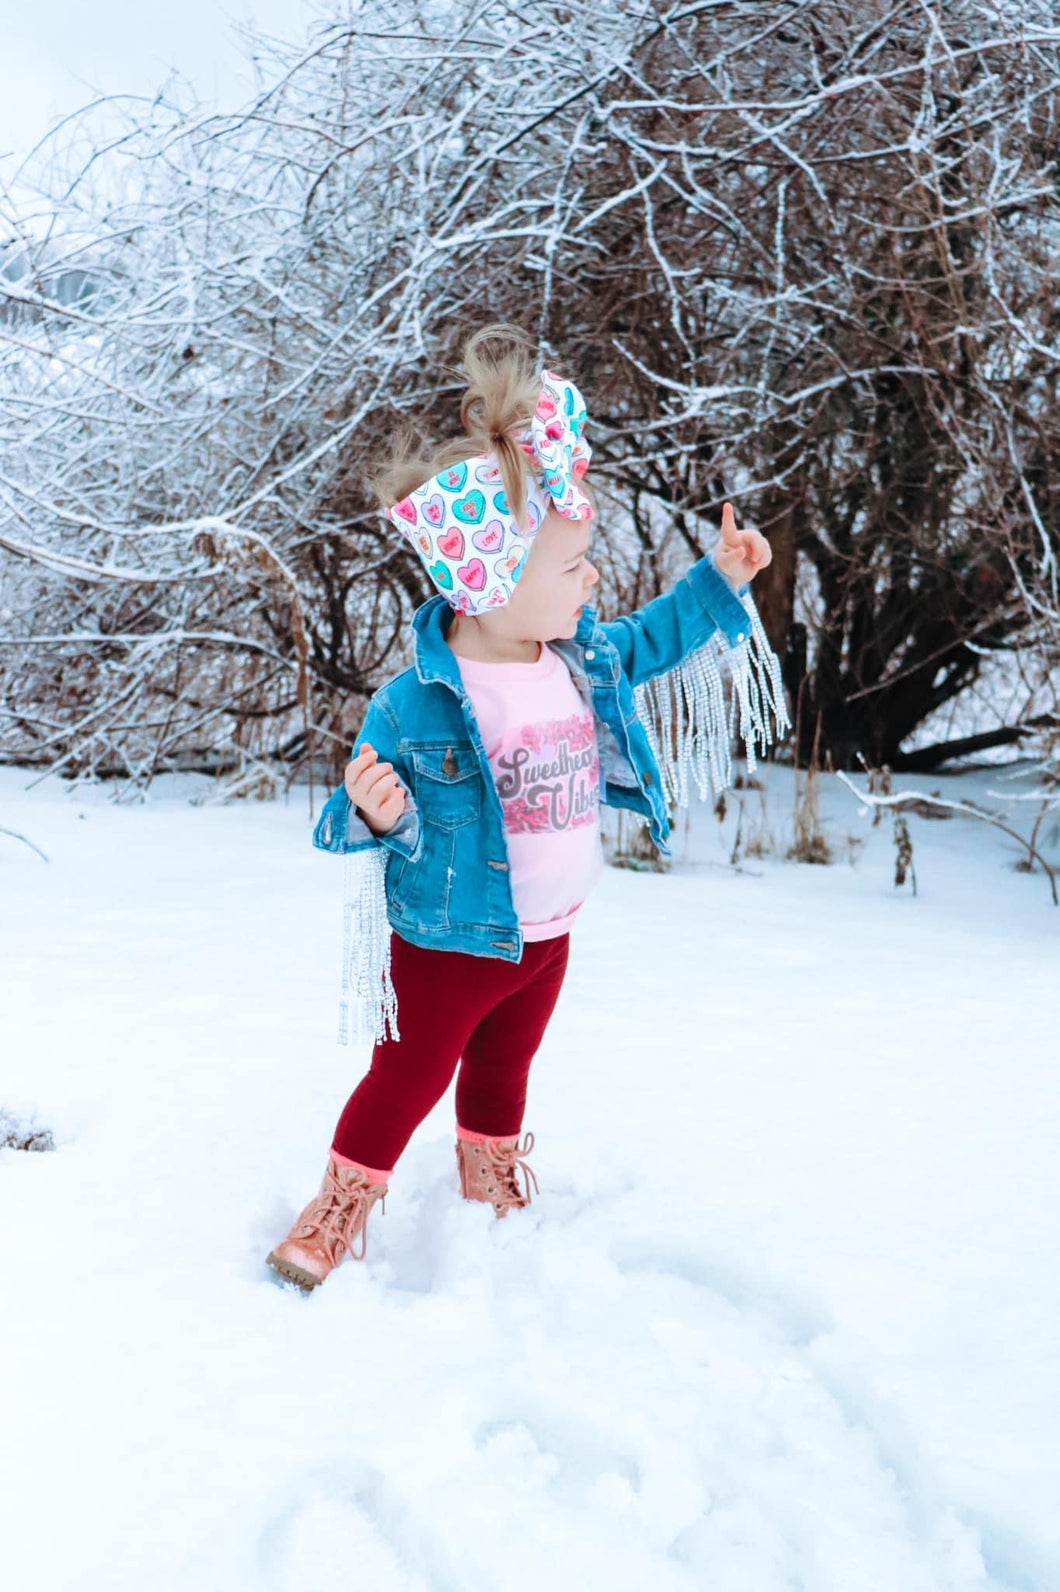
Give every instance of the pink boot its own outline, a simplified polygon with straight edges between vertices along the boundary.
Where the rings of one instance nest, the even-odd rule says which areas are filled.
[[[539,1192],[536,1176],[523,1159],[533,1147],[534,1135],[529,1131],[521,1148],[518,1143],[518,1136],[466,1138],[458,1134],[456,1147],[461,1193],[466,1199],[492,1203],[498,1218],[506,1216],[511,1208],[522,1208],[530,1203],[529,1184],[533,1179],[535,1192]],[[517,1167],[523,1172],[525,1193],[520,1191],[516,1174]]]
[[[339,1164],[331,1154],[320,1190],[299,1215],[286,1238],[267,1255],[267,1263],[281,1275],[307,1292],[318,1286],[349,1252],[355,1259],[364,1259],[367,1244],[366,1223],[373,1206],[381,1198],[384,1212],[388,1183],[371,1180],[360,1166]],[[361,1240],[360,1253],[352,1247],[359,1236]]]

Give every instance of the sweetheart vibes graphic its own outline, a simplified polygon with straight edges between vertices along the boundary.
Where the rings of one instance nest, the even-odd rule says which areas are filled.
[[[599,765],[592,714],[574,713],[565,719],[540,721],[522,725],[491,757],[508,833],[517,834],[567,831],[598,823],[598,793]]]

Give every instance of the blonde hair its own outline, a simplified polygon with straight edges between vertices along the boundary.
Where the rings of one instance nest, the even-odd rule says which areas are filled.
[[[465,434],[431,450],[414,428],[407,425],[398,432],[388,457],[369,482],[381,508],[387,510],[443,469],[480,454],[495,454],[507,500],[517,524],[522,528],[526,505],[526,483],[534,467],[513,435],[527,425],[535,411],[540,392],[540,378],[532,342],[520,326],[498,321],[475,332],[462,347],[462,364],[469,383],[460,403],[460,415]]]

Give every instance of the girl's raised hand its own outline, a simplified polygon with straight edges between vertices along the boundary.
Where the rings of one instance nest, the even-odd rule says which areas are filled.
[[[737,530],[732,503],[724,502],[721,525],[721,539],[714,550],[714,560],[718,568],[732,582],[738,585],[752,580],[757,573],[771,562],[772,554],[769,542],[755,529]]]
[[[346,767],[344,782],[347,794],[368,827],[376,834],[384,834],[391,829],[404,809],[405,788],[396,774],[391,763],[378,761],[378,754],[369,743],[363,742],[355,758]]]

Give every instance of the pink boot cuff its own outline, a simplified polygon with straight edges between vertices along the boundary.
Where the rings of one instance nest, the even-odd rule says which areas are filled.
[[[518,1138],[518,1131],[513,1134],[490,1135],[464,1128],[457,1123],[456,1132],[458,1138],[467,1141],[479,1143],[488,1142],[494,1142],[500,1138]]]
[[[393,1169],[387,1171],[371,1167],[365,1164],[342,1155],[332,1147],[330,1153],[335,1162],[340,1165],[350,1167],[356,1167],[365,1172],[370,1182],[375,1183],[382,1183],[387,1182],[392,1174]]]

